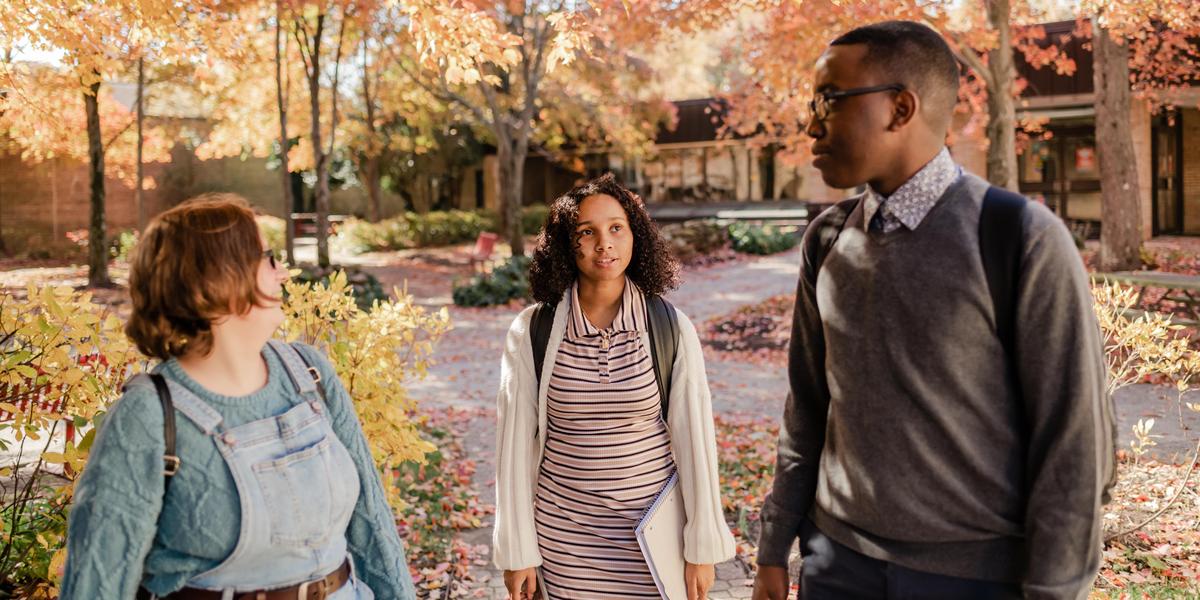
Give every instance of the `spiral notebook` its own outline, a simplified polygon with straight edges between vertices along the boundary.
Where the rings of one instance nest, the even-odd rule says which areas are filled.
[[[685,569],[683,532],[686,521],[682,493],[677,484],[678,472],[671,477],[640,520],[635,530],[637,540],[662,597],[667,600],[687,600],[684,575]]]

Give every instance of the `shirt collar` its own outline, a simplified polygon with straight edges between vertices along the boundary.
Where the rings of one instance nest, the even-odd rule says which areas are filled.
[[[884,197],[869,186],[864,196],[864,228],[868,227],[875,214],[886,202],[888,212],[910,230],[915,230],[943,194],[961,174],[962,170],[954,161],[947,148],[943,147],[936,156],[889,196]]]
[[[646,332],[645,321],[645,302],[642,291],[626,276],[620,309],[607,330],[609,333],[634,332]],[[601,330],[590,322],[587,318],[579,303],[578,292],[578,281],[572,285],[570,292],[571,300],[570,308],[571,316],[567,334],[573,338],[595,337],[601,335]]]

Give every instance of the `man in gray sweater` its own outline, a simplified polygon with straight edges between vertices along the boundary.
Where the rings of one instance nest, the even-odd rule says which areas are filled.
[[[817,63],[809,134],[816,165],[826,183],[838,189],[866,185],[866,192],[817,216],[805,235],[789,357],[790,394],[785,409],[773,489],[764,505],[754,598],[784,600],[788,587],[787,559],[794,540],[801,539],[803,598],[1086,598],[1101,558],[1101,499],[1113,476],[1113,421],[1100,334],[1083,265],[1065,226],[1043,205],[1018,199],[1009,240],[1015,257],[1010,300],[994,301],[980,243],[981,211],[989,184],[955,165],[944,144],[957,96],[959,69],[950,49],[936,32],[917,23],[894,21],[857,28],[834,41]]]

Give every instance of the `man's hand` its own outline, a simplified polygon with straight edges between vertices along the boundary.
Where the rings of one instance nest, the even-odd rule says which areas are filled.
[[[707,592],[711,587],[715,579],[715,566],[711,564],[700,565],[689,563],[685,563],[685,582],[687,593],[687,600],[705,600],[707,597]]]
[[[508,600],[532,600],[537,589],[537,582],[536,567],[529,568],[512,571],[506,570],[503,574],[504,582],[509,595]]]
[[[752,595],[752,600],[787,600],[789,589],[789,575],[786,567],[770,566],[759,565],[755,579]]]

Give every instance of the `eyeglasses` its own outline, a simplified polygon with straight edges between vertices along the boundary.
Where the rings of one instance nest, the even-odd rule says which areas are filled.
[[[810,116],[813,121],[823,121],[828,118],[834,101],[842,98],[886,91],[892,91],[899,92],[905,89],[904,84],[895,83],[891,84],[841,90],[835,90],[816,93],[809,103]]]
[[[277,260],[275,254],[273,250],[265,250],[262,255],[264,258],[268,259],[269,263],[271,269],[277,269]]]

